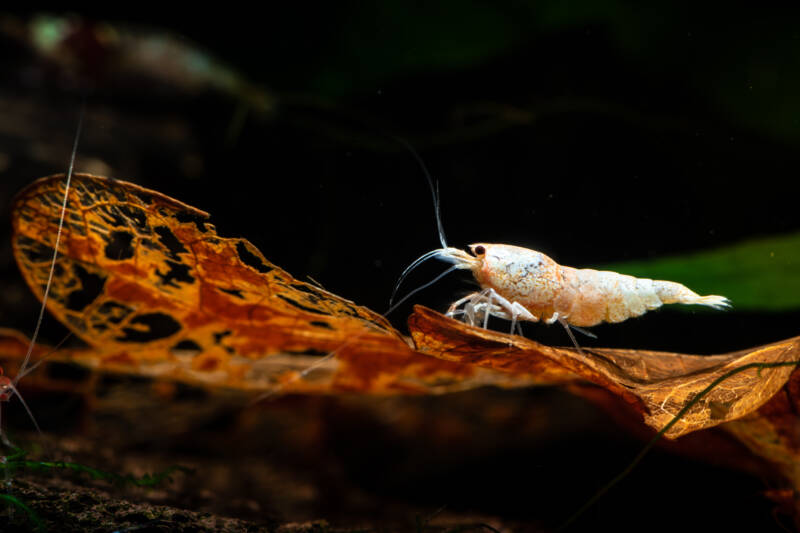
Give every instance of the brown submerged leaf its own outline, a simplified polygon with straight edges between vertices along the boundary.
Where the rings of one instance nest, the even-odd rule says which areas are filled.
[[[800,527],[800,507],[795,497],[800,490],[800,370],[796,364],[800,359],[800,337],[723,355],[701,356],[638,350],[591,349],[582,354],[575,349],[549,347],[524,338],[472,327],[418,305],[409,320],[413,339],[422,352],[451,361],[465,363],[530,377],[540,383],[567,385],[570,390],[600,404],[611,412],[616,420],[646,439],[674,422],[664,434],[667,438],[687,437],[667,444],[673,450],[718,464],[745,470],[777,481],[790,488],[771,491],[770,497],[795,516]],[[642,418],[651,429],[649,434],[641,431],[641,423],[631,420],[631,412]],[[777,365],[771,368],[736,370],[756,363]],[[680,411],[696,401],[685,414],[676,419]]]
[[[308,391],[350,390],[364,392],[443,392],[490,384],[503,386],[591,382],[610,391],[644,415],[645,422],[656,430],[663,428],[700,391],[732,369],[750,362],[772,363],[798,360],[798,338],[725,355],[701,356],[630,350],[553,348],[519,337],[471,327],[419,306],[408,321],[417,351],[380,315],[311,284],[299,281],[269,261],[247,240],[218,236],[206,213],[164,195],[127,182],[77,173],[73,178],[48,309],[92,348],[87,350],[61,350],[57,356],[94,367],[252,390],[286,389]],[[41,299],[47,281],[65,185],[63,174],[38,180],[19,194],[13,208],[13,250],[25,280]],[[670,438],[737,419],[757,410],[788,382],[793,366],[760,370],[754,368],[727,379],[698,402],[665,435]],[[8,354],[18,349],[19,338],[5,337]]]
[[[127,182],[77,173],[73,180],[47,308],[93,349],[57,352],[56,358],[73,360],[92,367],[243,389],[320,391],[349,390],[368,392],[440,392],[491,383],[508,384],[520,381],[513,376],[419,355],[395,329],[380,315],[311,284],[299,281],[267,260],[248,240],[218,237],[206,213],[164,195]],[[17,196],[13,210],[13,251],[25,279],[41,300],[49,273],[65,185],[63,174],[37,180]],[[323,359],[333,351],[337,357]]]
[[[703,356],[636,350],[554,348],[517,336],[471,327],[418,305],[409,320],[414,347],[379,314],[293,277],[269,261],[246,240],[219,237],[205,213],[159,193],[125,182],[77,173],[73,181],[48,309],[89,345],[88,349],[59,349],[49,359],[73,361],[95,368],[247,390],[288,392],[439,393],[484,386],[561,385],[608,408],[618,421],[641,433],[643,419],[653,433],[666,427],[684,407],[689,409],[664,435],[670,439],[711,428],[670,443],[670,447],[704,458],[761,473],[776,474],[794,490],[800,489],[800,434],[796,420],[800,409],[800,373],[792,363],[800,359],[800,337],[724,355]],[[13,213],[13,249],[26,282],[41,299],[48,276],[64,189],[63,175],[37,180],[17,197]],[[21,361],[27,348],[27,338],[16,332],[0,329],[0,356]],[[773,368],[750,368],[727,377],[711,390],[706,389],[729,372],[752,363],[783,364]],[[791,506],[792,491],[777,490],[774,497]],[[39,346],[33,356],[40,359],[50,348]]]
[[[528,375],[542,383],[557,384],[586,381],[599,385],[618,395],[644,415],[645,422],[655,430],[660,430],[670,422],[687,403],[716,380],[737,367],[753,363],[782,363],[800,360],[800,336],[768,345],[722,355],[700,356],[642,350],[596,349],[579,351],[573,348],[556,348],[542,345],[526,338],[472,327],[418,305],[409,321],[413,339],[421,351],[446,360],[471,364],[519,375]],[[716,386],[690,409],[664,436],[672,438],[737,419],[757,410],[786,385],[795,368],[791,365],[761,370],[754,368],[740,372]]]

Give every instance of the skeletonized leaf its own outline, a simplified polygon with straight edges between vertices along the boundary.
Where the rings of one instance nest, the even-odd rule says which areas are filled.
[[[73,180],[47,309],[94,349],[63,353],[59,355],[93,367],[244,389],[330,390],[341,389],[376,392],[436,392],[490,383],[506,384],[517,381],[515,377],[419,355],[397,331],[380,315],[311,284],[299,281],[269,261],[247,240],[218,237],[206,213],[157,192],[122,181],[76,173]],[[65,180],[61,174],[36,181],[17,196],[13,210],[13,251],[26,282],[40,299],[44,292],[56,239]]]
[[[163,195],[125,182],[81,174],[75,175],[48,309],[91,347],[58,351],[51,357],[97,368],[249,390],[323,392],[351,391],[366,393],[437,393],[485,386],[562,385],[616,410],[637,412],[654,431],[664,428],[684,408],[691,407],[665,434],[672,438],[717,426],[744,444],[751,453],[768,461],[796,489],[800,488],[800,439],[795,426],[800,406],[800,372],[792,364],[800,359],[800,337],[730,354],[703,356],[637,350],[552,348],[521,337],[471,327],[418,305],[409,320],[414,346],[377,313],[293,277],[269,261],[245,239],[219,238],[205,213]],[[29,286],[41,299],[52,256],[64,183],[62,175],[38,180],[18,196],[13,213],[15,257]],[[0,356],[22,359],[28,340],[16,332],[0,331]],[[754,363],[785,365],[772,368],[750,368],[727,377],[727,373]],[[40,346],[33,356],[40,357],[49,350]]]

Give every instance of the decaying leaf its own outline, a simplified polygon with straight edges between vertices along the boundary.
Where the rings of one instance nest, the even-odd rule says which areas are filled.
[[[646,424],[655,432],[674,422],[664,436],[672,439],[700,430],[717,426],[770,466],[768,475],[776,473],[796,491],[800,491],[800,370],[796,364],[800,359],[800,336],[767,345],[722,355],[700,356],[640,350],[586,349],[581,353],[571,348],[552,348],[524,338],[472,327],[418,305],[408,323],[416,345],[423,352],[455,362],[467,363],[521,375],[532,374],[551,384],[567,384],[574,391],[615,410],[634,410],[642,415]],[[709,438],[704,446],[698,447],[696,442],[686,443],[693,454],[719,463],[718,453],[730,454],[731,450],[720,440]],[[799,512],[791,492],[777,491],[773,497],[784,496],[780,503]],[[616,395],[597,394],[598,389],[578,385],[587,382],[595,384]],[[754,368],[756,363],[775,366],[768,368]],[[684,407],[690,407],[682,417],[675,418]],[[753,470],[743,462],[738,467]],[[744,366],[754,366],[739,372]]]
[[[476,328],[448,318],[418,305],[409,322],[415,343],[420,350],[447,360],[477,365],[518,374],[532,374],[553,385],[575,381],[588,381],[602,386],[621,396],[643,413],[646,423],[656,430],[663,428],[697,394],[721,376],[737,367],[752,363],[772,363],[796,361],[800,359],[800,337],[752,349],[722,355],[700,356],[640,350],[584,349],[582,353],[572,348],[556,348],[545,346],[525,338]],[[764,370],[753,369],[739,373],[714,388],[671,428],[665,436],[672,438],[697,430],[714,426],[743,416],[758,409],[783,387],[795,369],[792,365]]]
[[[672,439],[703,429],[722,430],[772,466],[793,489],[800,489],[800,434],[797,430],[797,414],[800,410],[800,373],[793,364],[800,359],[800,337],[730,354],[699,356],[639,350],[554,348],[520,337],[472,327],[420,306],[409,319],[413,345],[380,315],[308,283],[299,281],[270,262],[246,240],[218,237],[206,213],[161,194],[124,182],[82,174],[74,175],[48,309],[91,347],[57,351],[51,357],[97,368],[249,390],[272,391],[398,393],[439,393],[481,386],[563,385],[614,410],[636,412],[655,433],[672,423],[665,436]],[[47,281],[64,190],[63,175],[37,180],[17,197],[13,215],[15,257],[29,286],[41,298]],[[0,331],[0,356],[22,358],[28,339],[12,331]],[[49,349],[40,346],[34,355],[41,358]],[[736,371],[755,362],[763,366]],[[713,454],[714,446],[702,453]]]
[[[56,356],[99,368],[251,390],[350,390],[376,392],[438,392],[491,383],[508,384],[519,380],[512,376],[417,354],[397,331],[380,315],[308,283],[297,280],[270,262],[247,240],[219,238],[206,213],[161,194],[126,182],[76,173],[73,180],[47,309],[93,349],[57,352]],[[50,269],[65,184],[63,175],[40,179],[20,193],[13,208],[13,249],[24,278],[37,296],[42,298]],[[297,376],[311,367],[315,370],[299,380]],[[336,358],[323,359],[334,351]]]
[[[126,182],[77,173],[73,180],[48,309],[92,348],[88,350],[62,351],[60,356],[95,367],[247,389],[327,390],[437,392],[483,385],[558,384],[587,381],[604,387],[635,407],[653,429],[661,429],[701,390],[735,367],[754,362],[797,361],[800,344],[797,338],[754,349],[716,356],[700,356],[644,351],[596,349],[590,351],[548,347],[524,338],[471,327],[419,306],[409,323],[418,353],[382,316],[316,286],[297,280],[269,261],[247,240],[218,237],[206,213],[159,193]],[[41,299],[48,275],[59,222],[58,214],[65,183],[62,174],[38,180],[18,195],[13,212],[13,249],[27,283]],[[721,384],[695,405],[666,435],[671,438],[733,420],[755,411],[786,384],[793,367],[744,371]],[[316,364],[313,378],[296,380],[297,374]]]

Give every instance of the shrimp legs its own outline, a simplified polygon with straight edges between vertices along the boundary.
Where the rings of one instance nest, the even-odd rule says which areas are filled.
[[[492,288],[488,288],[482,291],[477,291],[469,294],[453,303],[449,308],[446,315],[452,317],[459,315],[464,315],[466,323],[473,326],[478,326],[481,321],[484,329],[488,328],[488,319],[490,315],[499,318],[511,321],[510,334],[518,333],[523,336],[520,320],[535,321],[540,320],[517,301],[512,302],[500,295]],[[566,330],[571,340],[577,349],[582,352],[581,348],[571,330],[573,328],[590,337],[597,338],[594,334],[582,328],[578,328],[569,324],[566,319],[557,312],[543,322],[549,325],[558,321]]]

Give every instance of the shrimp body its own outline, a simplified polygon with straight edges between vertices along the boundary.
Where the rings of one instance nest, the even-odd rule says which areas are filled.
[[[470,246],[473,256],[453,248],[442,248],[438,257],[454,263],[457,267],[471,270],[476,280],[484,290],[454,303],[448,313],[453,315],[457,306],[466,303],[481,312],[504,318],[552,323],[558,320],[566,324],[580,327],[593,326],[603,322],[615,323],[643,314],[664,304],[675,303],[706,305],[718,309],[729,307],[729,301],[721,296],[700,296],[683,285],[675,282],[639,278],[614,272],[561,266],[545,254],[517,246],[497,244],[474,244]]]
[[[563,325],[578,351],[582,351],[570,329],[597,325],[602,322],[621,322],[631,317],[639,316],[664,304],[675,303],[703,305],[718,309],[730,307],[728,299],[718,295],[700,296],[680,283],[639,278],[614,272],[561,266],[545,254],[518,246],[480,243],[469,246],[471,253],[447,245],[440,214],[438,188],[419,157],[407,143],[403,142],[412,152],[422,167],[431,190],[440,240],[442,247],[423,254],[403,271],[394,288],[387,314],[417,292],[429,286],[454,270],[470,270],[482,289],[454,302],[447,311],[448,316],[462,315],[466,322],[476,326],[482,319],[484,329],[488,326],[489,315],[510,320],[512,335],[516,329],[522,335],[519,321],[544,321],[550,325],[557,321]],[[454,264],[433,280],[417,288],[393,305],[394,298],[400,285],[409,273],[422,263],[435,258]]]

